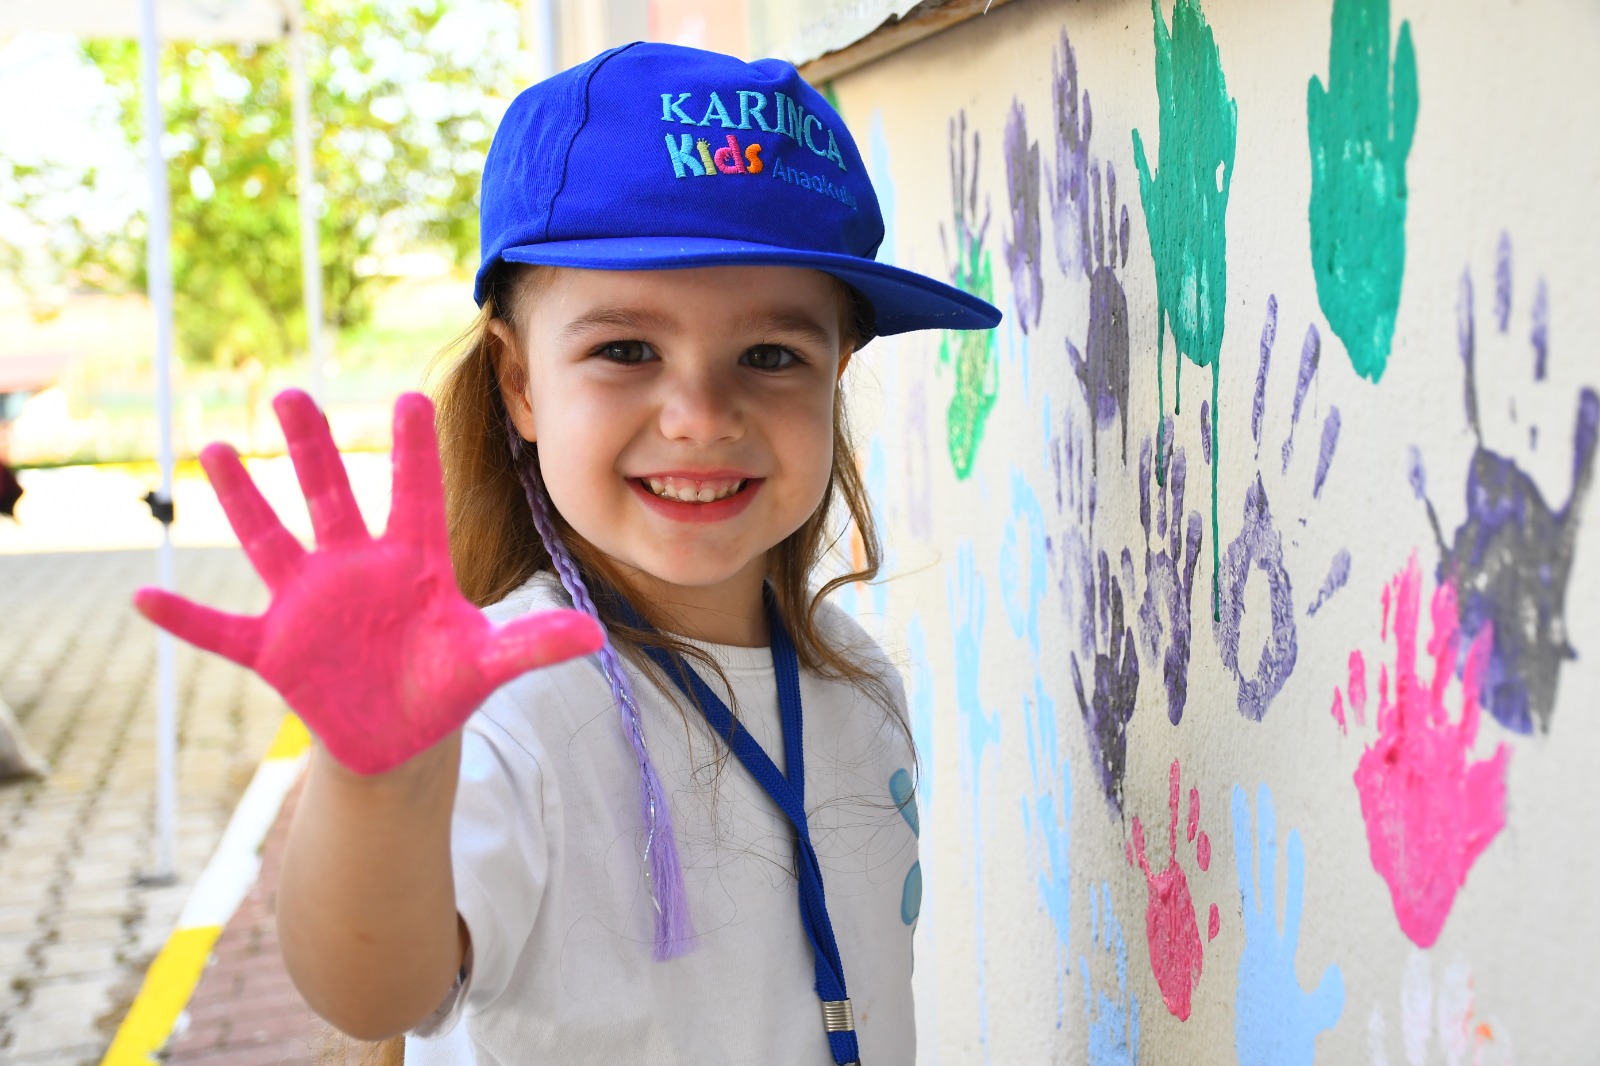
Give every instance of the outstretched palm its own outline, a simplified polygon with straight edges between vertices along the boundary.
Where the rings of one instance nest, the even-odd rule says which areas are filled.
[[[259,618],[225,614],[151,587],[139,590],[134,603],[147,618],[185,640],[255,670],[284,697],[336,760],[358,774],[382,773],[422,752],[458,728],[493,690],[521,673],[595,651],[604,640],[597,622],[578,611],[539,612],[497,628],[460,595],[450,564],[432,405],[422,394],[403,394],[395,406],[393,500],[388,529],[376,539],[365,528],[326,423],[308,394],[290,389],[274,400],[312,521],[318,548],[308,552],[277,518],[229,445],[212,444],[200,458],[246,554],[271,591],[271,605]]]

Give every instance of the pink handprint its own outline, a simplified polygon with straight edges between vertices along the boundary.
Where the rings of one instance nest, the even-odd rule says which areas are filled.
[[[1194,904],[1186,873],[1176,858],[1181,789],[1181,774],[1178,760],[1173,761],[1170,771],[1169,810],[1169,863],[1163,870],[1153,870],[1147,857],[1143,825],[1136,815],[1132,822],[1132,840],[1126,848],[1127,862],[1138,865],[1146,877],[1148,892],[1146,916],[1147,938],[1152,968],[1165,1005],[1180,1020],[1188,1020],[1193,990],[1201,977],[1203,957]],[[1210,869],[1211,847],[1209,836],[1199,828],[1200,804],[1198,789],[1190,789],[1186,840],[1195,844],[1197,865],[1202,872]],[[1207,940],[1214,940],[1220,929],[1220,913],[1216,904],[1210,905]]]
[[[598,650],[604,633],[591,617],[576,611],[545,611],[496,627],[460,595],[450,563],[432,403],[419,393],[404,394],[395,402],[393,502],[387,531],[374,539],[365,527],[325,419],[307,394],[288,389],[273,400],[316,533],[317,549],[309,552],[283,527],[229,445],[211,444],[200,458],[242,547],[271,592],[271,604],[259,618],[226,614],[151,587],[138,590],[134,605],[151,621],[192,643],[254,670],[280,693],[337,761],[358,774],[384,773],[427,749],[460,727],[491,691],[524,672]]]
[[[1415,557],[1383,592],[1384,638],[1392,609],[1396,655],[1392,699],[1387,665],[1379,668],[1377,721],[1379,736],[1364,752],[1354,776],[1367,829],[1372,865],[1389,886],[1400,928],[1420,948],[1433,946],[1472,864],[1504,826],[1505,774],[1511,751],[1502,742],[1489,759],[1469,762],[1479,723],[1479,695],[1492,639],[1492,627],[1484,626],[1467,651],[1462,672],[1462,717],[1452,725],[1444,705],[1444,692],[1453,677],[1459,653],[1460,629],[1456,587],[1447,580],[1435,590],[1431,605],[1433,632],[1426,651],[1434,661],[1433,676],[1426,683],[1416,674],[1421,574]],[[1358,719],[1366,699],[1364,665],[1359,656],[1351,655],[1349,699]],[[1341,698],[1336,689],[1335,709],[1342,714]]]

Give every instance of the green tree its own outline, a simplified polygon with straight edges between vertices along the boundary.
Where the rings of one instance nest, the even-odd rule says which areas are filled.
[[[370,256],[421,242],[444,246],[458,262],[472,259],[477,240],[476,199],[479,172],[496,121],[512,88],[517,45],[515,8],[504,0],[448,4],[440,0],[312,0],[306,4],[306,62],[311,93],[314,168],[322,189],[319,234],[326,318],[336,329],[358,325],[370,315],[378,279],[370,268]],[[250,357],[268,364],[283,361],[306,345],[292,128],[291,87],[287,44],[209,45],[179,43],[163,46],[161,88],[172,199],[174,308],[180,351],[187,359],[230,366]],[[136,41],[88,42],[84,51],[116,92],[123,127],[132,142],[142,139],[140,60]],[[141,254],[97,257],[91,252],[72,265],[81,280],[99,276],[144,288],[143,218],[135,218],[125,237]]]

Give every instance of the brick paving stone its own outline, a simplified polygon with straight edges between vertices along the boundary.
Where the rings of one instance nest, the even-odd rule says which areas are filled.
[[[293,788],[264,844],[260,874],[219,939],[187,1009],[187,1026],[170,1043],[165,1061],[172,1066],[271,1066],[315,1063],[320,1026],[291,983],[281,961],[275,919],[276,888],[284,843],[301,786]]]
[[[177,881],[168,887],[139,883],[155,862],[155,631],[130,608],[133,589],[156,579],[155,552],[141,550],[0,556],[0,588],[6,589],[6,622],[0,629],[0,697],[13,709],[27,739],[52,767],[46,779],[0,786],[0,973],[0,1066],[98,1062],[150,960],[163,945],[283,713],[282,701],[252,674],[181,644],[177,654],[179,743]],[[239,549],[179,549],[175,556],[179,592],[224,610],[259,613],[267,594]]]

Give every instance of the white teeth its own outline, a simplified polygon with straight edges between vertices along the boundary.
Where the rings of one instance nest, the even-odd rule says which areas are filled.
[[[726,498],[740,491],[747,484],[747,479],[725,482],[699,482],[671,477],[663,478],[648,477],[643,479],[653,493],[659,497],[692,503],[707,503]]]

